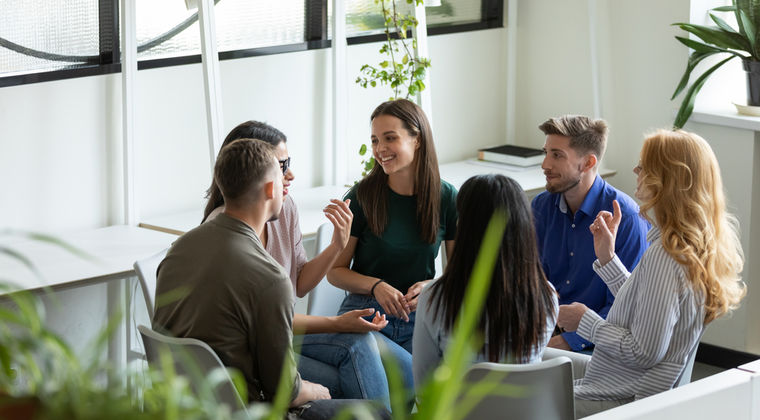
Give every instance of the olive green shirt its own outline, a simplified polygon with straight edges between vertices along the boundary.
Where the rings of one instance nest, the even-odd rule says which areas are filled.
[[[175,336],[196,338],[205,342],[215,351],[225,365],[239,369],[246,379],[250,401],[271,401],[276,392],[284,362],[288,361],[289,376],[293,382],[293,398],[299,393],[301,381],[295,365],[292,347],[293,290],[287,273],[264,249],[254,230],[246,223],[222,213],[212,220],[184,234],[175,242],[158,268],[156,309],[153,321],[154,327],[166,329]],[[172,301],[162,304],[162,296]]]

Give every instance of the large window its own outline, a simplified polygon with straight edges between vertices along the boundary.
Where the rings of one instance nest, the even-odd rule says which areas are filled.
[[[34,82],[115,72],[119,72],[118,0],[0,0],[0,87]],[[328,47],[331,36],[330,29],[331,0],[216,0],[215,12],[218,49],[222,59]],[[185,0],[135,0],[139,69],[200,62],[200,37],[197,10],[187,8]],[[441,6],[426,8],[430,35],[502,26],[503,0],[441,0]],[[346,0],[349,43],[371,42],[378,40],[382,33],[383,21],[379,6],[372,0]],[[410,12],[410,6],[403,0],[397,0],[401,7]]]
[[[100,11],[98,2],[90,0],[69,0],[65,2],[50,1],[14,0],[0,0],[0,77],[14,75],[76,68],[100,64],[101,39],[100,28]]]

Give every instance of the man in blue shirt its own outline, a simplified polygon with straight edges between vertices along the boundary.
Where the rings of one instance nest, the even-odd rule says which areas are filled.
[[[615,298],[604,283],[592,268],[592,262],[596,259],[590,225],[601,210],[612,211],[612,200],[618,200],[622,213],[622,219],[617,233],[615,252],[628,270],[632,271],[647,247],[646,235],[650,227],[649,223],[639,216],[639,207],[629,196],[606,183],[598,174],[599,165],[605,150],[608,130],[605,122],[582,116],[565,116],[546,120],[539,128],[546,136],[544,148],[545,156],[542,166],[546,179],[546,191],[538,195],[532,202],[539,250],[546,276],[559,293],[559,304],[569,304],[576,301],[584,304],[605,318]],[[567,350],[580,351],[594,346],[574,332],[563,332],[552,337],[548,346]]]

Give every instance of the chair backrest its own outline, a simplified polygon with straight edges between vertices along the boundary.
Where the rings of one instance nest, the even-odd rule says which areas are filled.
[[[522,364],[478,363],[473,365],[466,375],[462,391],[459,398],[479,398],[474,391],[478,390],[482,391],[490,381],[495,388],[479,401],[471,411],[465,415],[466,419],[508,418],[523,419],[548,419],[573,420],[575,415],[574,410],[573,375],[571,360],[562,356],[532,364]]]
[[[674,387],[678,387],[686,385],[691,382],[691,377],[695,361],[696,354],[701,340],[702,334],[700,335],[690,352],[686,363],[681,373],[677,379],[675,383]]]
[[[347,295],[346,291],[336,287],[329,283],[326,278],[323,278],[314,289],[310,290],[307,311],[309,315],[326,316],[331,316],[336,315],[342,302]],[[316,239],[316,255],[322,252],[330,243],[333,232],[333,227],[331,223],[324,223],[318,229]]]
[[[173,368],[176,375],[186,377],[194,391],[200,395],[204,390],[203,386],[209,383],[208,378],[214,378],[216,386],[211,390],[217,401],[230,407],[233,412],[237,410],[246,410],[246,405],[243,398],[247,400],[247,396],[243,397],[238,393],[230,376],[224,365],[210,346],[200,340],[189,338],[179,338],[167,336],[157,332],[141,324],[138,328],[141,335],[147,358],[150,367],[159,371],[163,371],[162,354],[169,354],[173,363]]]
[[[133,266],[139,279],[149,316],[152,320],[154,314],[157,272],[158,266],[165,257],[168,250],[167,248],[154,255],[141,260],[136,261]]]

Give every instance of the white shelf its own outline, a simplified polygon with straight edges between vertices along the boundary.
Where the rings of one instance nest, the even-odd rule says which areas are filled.
[[[736,108],[729,102],[711,105],[697,104],[690,119],[690,121],[706,124],[718,125],[755,131],[760,131],[760,117],[747,116],[738,114]]]

